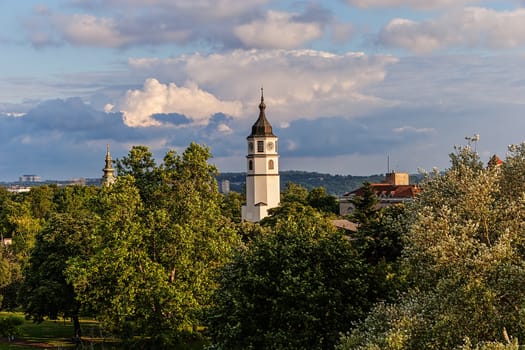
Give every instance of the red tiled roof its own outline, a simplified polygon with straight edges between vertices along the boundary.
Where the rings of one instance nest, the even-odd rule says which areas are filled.
[[[417,185],[396,185],[380,183],[378,184],[372,184],[370,185],[374,190],[377,196],[381,198],[383,197],[394,198],[412,198],[422,191]],[[343,196],[347,197],[353,195],[360,196],[364,196],[364,191],[363,187],[348,193]]]
[[[504,163],[495,153],[491,158],[488,163],[489,166],[500,166]]]

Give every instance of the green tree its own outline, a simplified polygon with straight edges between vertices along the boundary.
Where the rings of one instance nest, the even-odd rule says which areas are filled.
[[[98,230],[100,237],[93,245],[94,253],[88,257],[78,256],[70,260],[65,273],[67,282],[73,285],[77,300],[86,309],[97,315],[106,329],[122,336],[148,335],[150,317],[148,311],[153,313],[155,309],[151,299],[158,297],[158,292],[166,282],[166,276],[159,275],[160,269],[151,262],[147,255],[146,241],[141,238],[146,229],[139,215],[142,204],[138,190],[134,185],[134,180],[129,176],[120,176],[113,186],[104,188],[100,191],[99,202],[96,206],[100,214],[100,223]],[[162,326],[157,324],[160,331]]]
[[[230,219],[235,223],[240,224],[242,220],[241,215],[241,211],[242,205],[245,201],[245,197],[243,194],[236,192],[230,192],[223,195],[223,200],[221,204],[221,209],[222,215]]]
[[[318,188],[314,188],[309,191],[306,200],[307,204],[319,211],[324,213],[331,214],[339,214],[339,204],[337,198],[334,196],[327,194],[324,187],[320,187]]]
[[[214,303],[209,312],[208,324],[214,347],[220,349],[331,349],[342,331],[351,323],[363,317],[367,306],[367,283],[363,280],[364,268],[348,240],[335,231],[331,223],[310,207],[305,206],[293,212],[281,213],[277,222],[267,221],[271,226],[268,233],[256,236],[247,249],[240,249],[235,256],[232,263],[224,267],[219,279],[220,285],[214,297]],[[300,203],[292,203],[297,207]]]
[[[57,191],[57,186],[42,186],[32,187],[30,191],[27,195],[26,201],[29,201],[30,210],[34,218],[41,219],[47,219],[55,210],[54,196]]]
[[[307,204],[308,191],[305,187],[298,184],[291,182],[286,183],[284,191],[281,194],[281,203],[298,202],[296,203]]]
[[[148,147],[141,145],[137,146],[133,146],[127,155],[121,159],[116,159],[115,163],[118,176],[130,175],[135,179],[135,183],[140,192],[141,197],[144,202],[149,205],[153,205],[155,202],[155,195],[158,191],[160,183],[160,176],[156,162],[151,152]]]
[[[291,203],[298,203],[302,205],[307,205],[315,209],[320,212],[327,214],[338,214],[339,208],[337,198],[326,193],[326,191],[323,187],[315,188],[309,190],[303,186],[292,182],[288,182],[281,196],[281,205],[284,206]]]
[[[351,235],[352,243],[359,254],[367,265],[367,272],[369,276],[370,289],[369,298],[373,302],[382,301],[392,302],[407,288],[406,281],[405,270],[401,263],[401,258],[404,246],[403,239],[409,231],[413,219],[411,214],[412,210],[410,205],[397,204],[382,208],[374,213],[376,219],[367,225],[359,227],[357,231]]]
[[[31,210],[31,204],[29,200],[28,194],[14,194],[2,204],[3,237],[8,237],[12,238],[12,245],[4,248],[4,261],[7,261],[10,271],[10,283],[1,288],[1,293],[3,297],[2,307],[9,309],[15,309],[18,305],[17,294],[23,280],[23,270],[27,264],[29,259],[31,250],[35,243],[35,238],[45,222],[45,218],[35,218]]]
[[[144,341],[150,342],[157,348],[172,348],[186,332],[191,332],[202,324],[202,310],[210,304],[211,295],[216,287],[216,270],[229,260],[233,248],[239,245],[240,239],[230,220],[221,214],[222,197],[218,190],[215,178],[217,168],[207,163],[211,155],[207,147],[192,144],[181,154],[169,151],[160,166],[148,167],[148,172],[153,173],[153,186],[148,181],[135,178],[142,170],[120,176],[114,185],[102,190],[98,206],[101,219],[101,243],[89,261],[75,260],[68,269],[68,279],[74,286],[80,301],[94,311],[108,329],[130,339],[136,336]],[[144,154],[149,154],[147,148],[140,147]]]
[[[53,215],[36,238],[36,242],[29,259],[29,263],[24,273],[25,277],[22,287],[22,303],[26,314],[36,322],[41,323],[45,317],[56,320],[60,317],[72,318],[74,327],[74,336],[81,337],[81,331],[79,317],[81,306],[77,300],[72,284],[66,281],[65,272],[70,258],[85,260],[91,256],[98,224],[97,217],[89,213],[72,215],[67,213]]]
[[[369,182],[364,182],[362,188],[362,195],[357,196],[353,196],[350,201],[353,206],[353,210],[349,217],[350,220],[358,224],[362,227],[368,226],[369,224],[377,219],[378,210],[377,206],[379,201],[375,192],[373,188]]]
[[[525,204],[522,194],[510,194],[505,183],[522,181],[525,167],[517,164],[525,158],[525,147],[515,147],[510,149],[507,161],[513,165],[503,170],[496,167],[483,168],[477,155],[468,148],[458,148],[451,158],[452,166],[443,174],[435,173],[423,186],[423,193],[416,199],[414,207],[415,220],[406,237],[403,261],[411,288],[394,304],[377,306],[362,325],[343,340],[342,349],[452,349],[463,345],[466,337],[476,346],[489,342],[503,341],[503,329],[511,336],[518,339],[525,337],[524,307],[525,303],[525,237],[522,224],[525,219]]]

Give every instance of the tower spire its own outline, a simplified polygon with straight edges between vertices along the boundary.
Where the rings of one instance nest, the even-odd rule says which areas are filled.
[[[259,106],[260,113],[258,119],[252,127],[252,132],[249,137],[258,135],[259,136],[263,135],[268,136],[275,136],[273,134],[272,127],[265,115],[265,111],[266,107],[264,100],[264,91],[262,86],[261,89],[261,98]]]
[[[110,147],[108,143],[107,145],[107,149],[105,159],[105,166],[103,170],[102,183],[104,186],[108,186],[114,183],[116,179],[114,175],[114,170],[112,166],[112,160],[110,152]]]
[[[259,117],[260,119],[262,114],[265,118],[264,113],[266,106],[264,102],[264,98],[263,87],[261,87],[261,98],[259,106],[260,113],[260,117]]]

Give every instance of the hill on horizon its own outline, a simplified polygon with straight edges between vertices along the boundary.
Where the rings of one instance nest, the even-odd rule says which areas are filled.
[[[336,196],[341,196],[346,193],[361,187],[364,182],[379,183],[385,180],[385,174],[375,174],[367,176],[335,175],[323,173],[302,171],[280,171],[281,191],[285,189],[286,183],[291,182],[303,186],[309,190],[313,188],[324,187],[327,193]],[[220,187],[221,181],[228,180],[230,183],[230,191],[245,193],[245,186],[246,172],[226,172],[218,174],[217,179]],[[410,175],[410,183],[418,183],[422,175]]]

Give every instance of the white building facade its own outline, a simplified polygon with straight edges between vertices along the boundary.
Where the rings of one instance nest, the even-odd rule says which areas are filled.
[[[264,97],[261,93],[261,101],[259,105],[260,114],[257,120],[253,126],[251,134],[247,137],[248,149],[246,159],[247,163],[246,190],[246,203],[242,208],[242,219],[251,222],[257,222],[268,215],[268,210],[278,206],[280,202],[280,181],[279,168],[278,139],[273,133],[272,128],[265,115],[265,108]]]

